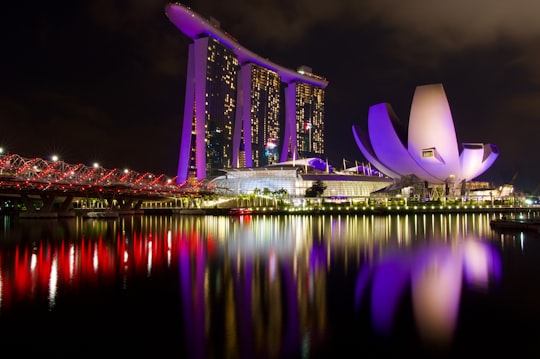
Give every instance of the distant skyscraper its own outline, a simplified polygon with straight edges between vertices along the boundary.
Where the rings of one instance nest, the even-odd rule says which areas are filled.
[[[328,83],[324,78],[314,75],[309,67],[302,67],[295,71],[277,65],[245,49],[233,38],[222,30],[214,20],[206,20],[186,7],[176,3],[167,5],[166,13],[169,18],[182,32],[193,40],[189,47],[185,102],[177,181],[182,182],[191,177],[201,179],[219,174],[221,169],[259,167],[291,159],[324,155],[324,89]],[[283,92],[285,108],[281,109]]]

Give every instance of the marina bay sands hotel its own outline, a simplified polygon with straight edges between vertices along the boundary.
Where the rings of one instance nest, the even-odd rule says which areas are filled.
[[[261,167],[272,164],[301,158],[322,157],[325,152],[324,129],[324,90],[328,84],[327,79],[313,74],[309,67],[302,66],[295,71],[275,64],[243,47],[230,35],[221,29],[216,20],[204,18],[181,4],[171,3],[166,8],[166,15],[177,28],[192,40],[189,47],[185,99],[177,179],[179,183],[193,177],[199,180],[212,176],[223,174],[223,169]]]

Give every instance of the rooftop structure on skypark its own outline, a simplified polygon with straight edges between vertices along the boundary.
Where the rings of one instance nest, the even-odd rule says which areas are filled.
[[[199,180],[214,176],[227,169],[260,167],[294,158],[321,156],[325,154],[324,131],[324,89],[329,84],[327,80],[312,73],[311,67],[301,66],[295,71],[276,64],[250,51],[242,46],[213,19],[206,19],[181,4],[176,3],[166,6],[166,15],[179,30],[194,41],[189,45],[185,101],[177,180],[182,183],[189,177],[195,177]]]
[[[495,145],[480,143],[463,143],[459,149],[452,116],[445,92],[442,84],[431,84],[416,87],[412,103],[408,127],[408,131],[403,127],[389,103],[380,103],[369,107],[367,133],[355,124],[352,129],[354,137],[359,148],[367,160],[380,171],[396,181],[394,188],[404,187],[416,183],[423,182],[436,185],[445,185],[448,189],[465,188],[465,183],[472,180],[486,171],[494,162],[498,156],[498,150]]]

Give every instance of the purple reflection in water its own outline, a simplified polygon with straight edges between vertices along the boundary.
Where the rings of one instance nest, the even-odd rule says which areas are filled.
[[[316,269],[318,267],[326,268],[327,264],[327,258],[326,247],[321,243],[314,243],[311,248],[310,253],[310,270],[312,271]]]
[[[356,308],[360,306],[368,290],[371,279],[371,315],[373,328],[383,335],[391,334],[396,311],[409,285],[411,289],[414,316],[420,335],[426,340],[444,343],[451,341],[456,323],[463,284],[467,284],[474,289],[487,289],[491,277],[497,283],[501,278],[501,263],[497,252],[487,243],[474,240],[465,240],[458,243],[438,243],[407,251],[402,248],[398,251],[382,257],[379,263],[372,267],[363,267],[358,274],[355,293]]]
[[[253,264],[250,258],[246,258],[245,270],[238,274],[234,284],[235,288],[236,296],[238,299],[238,310],[242,313],[251,313],[253,309],[251,299],[253,290],[252,286],[253,280]],[[239,319],[239,334],[244,340],[241,350],[241,358],[248,358],[254,351],[253,340],[253,331],[251,327],[251,317],[248,315],[242,315]]]
[[[185,240],[180,243],[179,258],[179,266],[183,299],[183,313],[185,317],[185,324],[186,342],[190,352],[193,357],[203,357],[206,355],[205,350],[205,318],[204,295],[204,271],[206,264],[206,256],[201,246],[196,247],[195,253],[190,254],[189,249],[189,243]],[[196,261],[196,272],[192,273],[191,265],[192,259]]]
[[[392,322],[397,305],[401,295],[409,279],[408,272],[408,265],[398,258],[383,263],[375,272],[372,287],[372,294],[371,298],[372,310],[372,317],[373,323],[376,329],[385,333],[391,329]]]

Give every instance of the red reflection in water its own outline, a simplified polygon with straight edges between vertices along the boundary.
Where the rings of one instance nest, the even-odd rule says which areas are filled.
[[[367,284],[372,283],[372,297],[378,299],[372,313],[383,329],[391,329],[393,316],[405,284],[413,287],[426,316],[417,316],[417,322],[430,330],[439,329],[446,335],[458,309],[447,303],[455,298],[460,289],[452,285],[458,274],[477,287],[484,287],[494,268],[488,265],[492,254],[488,249],[473,242],[463,246],[457,240],[441,248],[414,246],[402,248],[395,253],[385,248],[380,253],[374,250],[381,242],[376,226],[381,219],[377,218],[349,234],[345,230],[359,227],[357,219],[349,224],[333,219],[321,224],[316,219],[295,217],[285,224],[272,218],[265,221],[256,216],[220,220],[209,216],[201,226],[201,219],[173,219],[157,218],[133,223],[126,232],[121,225],[91,227],[91,232],[76,236],[42,237],[33,244],[23,236],[11,246],[0,245],[0,311],[5,311],[23,301],[48,300],[51,307],[59,297],[57,309],[61,308],[62,295],[70,291],[78,295],[84,288],[101,295],[101,287],[118,287],[118,277],[133,279],[124,283],[134,283],[162,270],[173,277],[151,283],[170,285],[173,289],[165,294],[174,302],[174,309],[165,306],[160,310],[170,316],[169,321],[182,329],[178,337],[194,358],[217,357],[217,352],[226,352],[225,357],[270,357],[302,351],[313,352],[333,333],[329,328],[334,315],[342,315],[348,300],[345,296],[335,305],[329,302],[330,272],[342,269],[349,274],[359,269],[357,293],[358,305],[368,291]],[[129,312],[128,317],[151,317],[150,323],[160,323],[139,306],[136,313]],[[164,302],[159,292],[155,294],[158,306]],[[95,312],[107,311],[106,303]],[[450,290],[441,298],[441,289]],[[431,304],[429,313],[424,309]]]
[[[78,242],[73,242],[63,239],[53,243],[41,242],[37,245],[16,244],[14,248],[0,250],[0,262],[2,266],[0,272],[1,286],[0,290],[2,309],[6,309],[16,301],[26,301],[50,296],[58,288],[77,288],[110,284],[121,270],[135,275],[149,271],[153,267],[159,267],[166,266],[177,253],[178,249],[177,241],[166,242],[166,233],[153,233],[145,237],[140,233],[136,233],[131,241],[118,235],[115,243],[105,242],[101,235],[96,241],[83,238]],[[51,283],[53,283],[57,288],[51,288]]]

